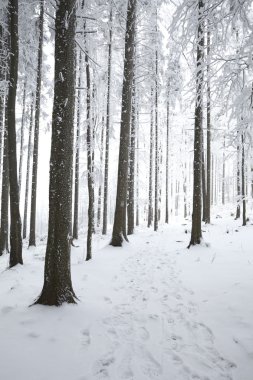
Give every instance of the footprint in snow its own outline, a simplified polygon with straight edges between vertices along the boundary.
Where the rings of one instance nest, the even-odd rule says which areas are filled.
[[[13,310],[15,308],[11,306],[6,306],[2,308],[1,311],[3,314],[7,314]]]
[[[109,370],[111,366],[115,361],[115,359],[112,355],[108,354],[99,360],[95,362],[93,372],[95,376],[99,379],[101,379],[110,378],[109,371]]]
[[[139,331],[139,335],[142,340],[147,341],[149,339],[150,335],[148,331],[145,327],[140,327]]]
[[[90,334],[88,329],[85,329],[81,331],[82,339],[82,345],[85,346],[89,345],[91,341],[90,336]]]
[[[29,332],[27,335],[28,337],[33,338],[38,338],[39,336],[40,335],[34,332]]]

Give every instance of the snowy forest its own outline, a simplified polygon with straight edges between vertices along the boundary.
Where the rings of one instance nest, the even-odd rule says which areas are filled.
[[[0,0],[0,380],[253,380],[253,375],[253,188],[253,0]]]

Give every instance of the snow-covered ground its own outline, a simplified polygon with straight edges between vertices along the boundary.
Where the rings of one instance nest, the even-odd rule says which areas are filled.
[[[29,307],[42,288],[45,245],[41,245],[33,250],[24,250],[24,265],[6,271],[8,256],[0,257],[0,380],[88,380],[103,379],[118,380],[122,379],[143,380],[155,379],[164,380],[186,380],[190,379],[213,380],[231,379],[238,380],[253,380],[253,226],[241,227],[239,222],[228,217],[213,219],[214,226],[203,226],[205,246],[186,248],[190,238],[188,225],[161,226],[158,234],[145,228],[139,230],[123,248],[113,248],[107,245],[109,239],[96,238],[94,258],[89,263],[84,262],[83,247],[72,249],[72,271],[73,285],[80,302],[76,305],[65,305],[59,308],[38,306]]]

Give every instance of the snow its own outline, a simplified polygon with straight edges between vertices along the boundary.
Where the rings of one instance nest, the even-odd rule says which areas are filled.
[[[30,306],[42,288],[45,244],[24,252],[24,265],[6,270],[8,259],[7,255],[0,258],[0,359],[0,380],[87,380],[104,379],[117,380],[122,379],[145,380],[149,379],[170,380],[185,380],[189,379],[214,380],[232,379],[237,380],[252,380],[253,366],[253,272],[252,264],[253,226],[240,227],[240,221],[235,221],[230,217],[213,219],[214,226],[203,226],[204,245],[186,249],[190,237],[188,220],[187,225],[179,224],[161,227],[157,233],[145,227],[138,229],[122,249],[108,246],[109,238],[96,237],[94,259],[84,263],[84,247],[72,248],[72,273],[73,285],[80,302],[76,305],[66,305],[59,307]]]

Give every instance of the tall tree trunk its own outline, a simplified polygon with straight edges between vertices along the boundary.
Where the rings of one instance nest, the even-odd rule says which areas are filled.
[[[225,158],[225,136],[224,134],[223,149],[223,154],[222,171],[222,204],[225,205],[225,177],[226,173]]]
[[[243,131],[241,135],[242,151],[241,169],[242,183],[242,206],[243,208],[242,210],[243,224],[241,225],[246,226],[247,221],[246,216],[246,204],[245,179],[245,138],[244,133]]]
[[[239,136],[239,131],[237,131],[237,140],[238,138],[237,147],[237,183],[237,199],[236,214],[235,218],[236,220],[240,218],[240,211],[241,193],[240,175],[240,153]]]
[[[101,222],[101,218],[102,200],[102,172],[103,162],[104,144],[104,117],[102,117],[101,139],[100,144],[100,176],[99,180],[98,197],[97,217],[97,227],[100,227]]]
[[[86,107],[87,113],[86,117],[87,123],[87,132],[86,136],[87,148],[87,167],[88,175],[87,173],[88,183],[88,222],[87,241],[87,245],[86,262],[92,258],[92,236],[94,229],[94,186],[93,165],[94,161],[93,160],[93,147],[92,142],[93,138],[93,129],[91,117],[91,87],[90,70],[88,54],[85,54],[86,76],[86,86],[87,90],[86,95]]]
[[[135,80],[133,77],[133,84],[132,105],[131,126],[130,141],[129,164],[129,169],[128,192],[128,203],[127,207],[128,219],[128,235],[134,234],[134,226],[135,220],[134,222],[135,200],[134,202],[135,194],[135,155],[136,125],[136,101],[135,92],[136,94],[135,85]]]
[[[169,91],[167,95],[168,96],[167,103],[167,120],[166,139],[166,196],[165,215],[165,223],[169,224],[169,116],[170,112],[169,97]]]
[[[47,305],[54,305],[59,306],[65,302],[70,303],[75,303],[75,295],[72,286],[70,264],[70,240],[72,205],[73,152],[74,128],[75,84],[75,37],[76,15],[76,0],[58,0],[56,7],[55,36],[55,78],[59,78],[54,82],[54,98],[52,122],[52,134],[50,168],[49,203],[49,214],[48,237],[46,253],[44,279],[44,284],[41,295],[35,303]]]
[[[202,129],[202,139],[201,158],[201,169],[202,187],[202,211],[203,209],[202,217],[202,221],[206,222],[206,181],[205,166],[204,147],[204,134]]]
[[[1,218],[0,241],[0,256],[6,252],[7,252],[9,247],[8,240],[9,215],[9,173],[8,150],[8,141],[7,118],[7,111],[5,117],[6,119],[4,133],[4,143],[3,162],[2,179],[1,202]]]
[[[73,239],[78,239],[78,221],[79,215],[78,211],[79,207],[79,178],[80,144],[80,118],[81,96],[81,84],[82,62],[82,53],[80,50],[79,57],[79,66],[78,81],[77,104],[77,120],[76,135],[76,139],[75,146],[76,144],[75,157],[75,169],[74,192],[74,206],[73,227]]]
[[[148,227],[150,227],[152,223],[153,217],[153,152],[154,132],[153,113],[153,89],[151,86],[151,105],[150,124],[150,145],[149,164],[149,187],[148,214]]]
[[[27,233],[27,223],[28,203],[29,190],[30,178],[30,165],[31,157],[32,151],[31,153],[32,147],[32,139],[33,119],[33,102],[34,100],[32,95],[32,98],[30,112],[30,116],[29,135],[27,153],[27,160],[26,179],[25,197],[24,208],[23,228],[23,239],[26,239]]]
[[[19,55],[18,38],[18,0],[9,0],[8,9],[10,45],[9,64],[9,88],[7,102],[7,118],[8,140],[8,150],[9,172],[10,196],[10,213],[11,217],[10,232],[10,268],[18,264],[23,264],[22,253],[21,219],[19,209],[19,191],[17,171],[16,133],[16,117],[15,113],[18,72],[18,59]]]
[[[192,225],[191,238],[188,248],[192,245],[200,244],[202,238],[201,223],[201,197],[202,193],[201,172],[202,150],[202,125],[203,109],[202,111],[203,103],[202,97],[203,85],[203,73],[204,51],[204,36],[203,19],[204,5],[202,0],[198,0],[198,34],[197,39],[198,43],[197,48],[197,67],[196,90],[195,118],[194,137],[194,155],[193,178],[193,202]]]
[[[206,215],[205,222],[210,225],[211,217],[211,95],[210,72],[210,28],[209,21],[207,21],[207,130],[206,153],[206,182],[207,186],[206,191]]]
[[[110,110],[111,88],[111,72],[112,50],[112,35],[113,37],[112,28],[112,16],[113,18],[112,10],[112,6],[111,6],[109,23],[110,27],[109,32],[108,58],[108,63],[107,86],[107,98],[106,121],[106,127],[105,150],[105,156],[104,179],[104,188],[103,211],[103,222],[102,235],[106,235],[107,231],[108,207],[108,183],[109,161],[109,152],[110,130]]]
[[[117,191],[115,212],[113,230],[111,242],[111,246],[122,246],[123,238],[127,240],[126,227],[126,209],[127,187],[128,166],[129,152],[129,141],[130,135],[131,113],[132,89],[134,62],[135,22],[136,18],[136,0],[128,0],[127,21],[125,39],[125,57],[124,61],[123,84],[122,97],[121,120],[120,142],[119,153],[118,172]]]
[[[158,141],[158,52],[156,49],[155,56],[155,72],[156,70],[155,77],[155,189],[155,193],[154,212],[154,231],[158,231],[158,182],[159,166],[159,162]]]
[[[25,117],[26,98],[26,84],[27,80],[26,77],[24,81],[23,94],[22,115],[21,122],[21,131],[20,142],[19,169],[19,191],[21,194],[22,176],[23,159],[24,141],[24,135]]]
[[[38,50],[37,73],[36,93],[35,98],[35,122],[34,135],[33,158],[32,180],[31,201],[30,225],[29,246],[36,246],[36,217],[37,183],[38,159],[39,133],[40,109],[41,88],[42,66],[43,42],[43,35],[44,13],[44,0],[40,0],[40,7],[39,30],[39,41]]]
[[[138,99],[136,96],[136,148],[137,152],[136,157],[136,223],[135,223],[138,228],[140,222],[139,221],[139,112],[138,103]]]

